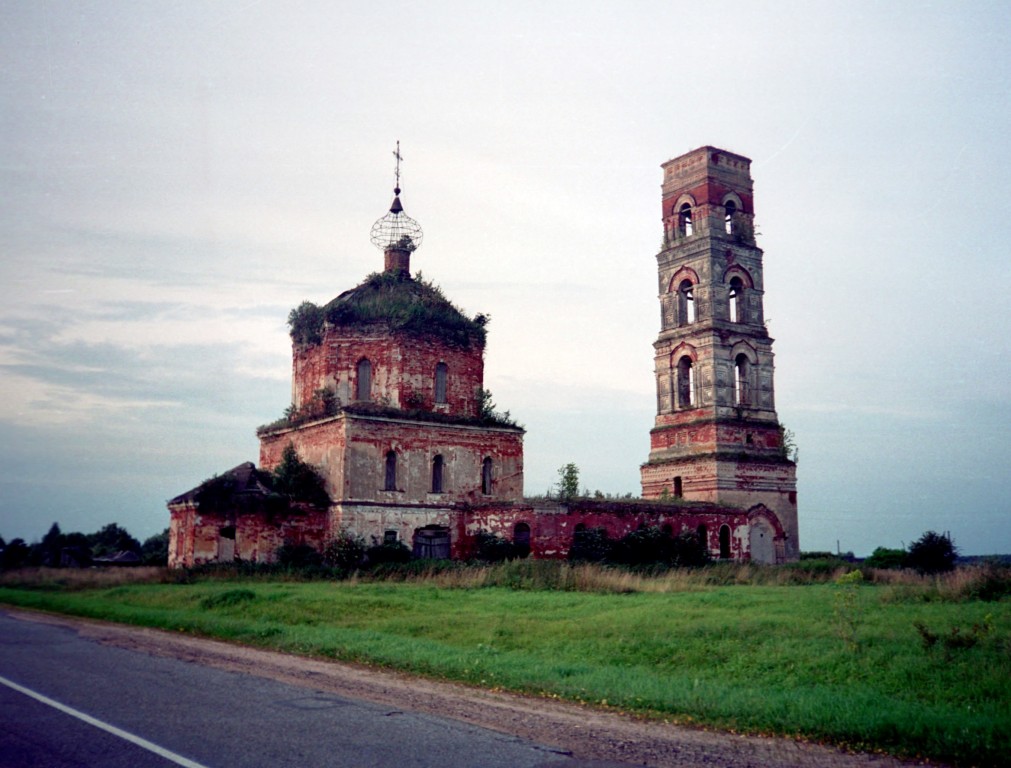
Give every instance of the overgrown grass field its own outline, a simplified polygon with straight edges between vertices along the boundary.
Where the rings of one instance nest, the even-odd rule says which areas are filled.
[[[6,580],[0,588],[0,603],[200,634],[285,651],[371,664],[480,685],[570,699],[677,721],[749,732],[794,735],[860,749],[879,749],[968,765],[1006,765],[1011,749],[1011,602],[1006,598],[984,602],[956,584],[914,579],[872,584],[856,579],[797,584],[792,576],[765,578],[674,574],[656,579],[560,564],[516,563],[482,571],[450,570],[404,581],[300,581],[258,578],[198,578],[187,583],[57,584],[51,578]]]

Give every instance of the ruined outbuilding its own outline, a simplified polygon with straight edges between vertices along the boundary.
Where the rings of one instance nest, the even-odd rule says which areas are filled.
[[[404,213],[398,185],[390,212],[373,226],[372,240],[384,253],[383,269],[321,307],[305,302],[289,315],[292,341],[292,400],[284,418],[260,428],[260,465],[243,464],[170,501],[170,564],[180,566],[237,559],[270,563],[283,544],[307,545],[319,550],[343,528],[374,543],[404,542],[417,557],[471,557],[479,532],[498,534],[534,557],[565,558],[578,531],[601,528],[614,539],[646,526],[674,536],[687,530],[699,536],[713,557],[779,562],[798,557],[794,464],[788,454],[773,403],[771,343],[762,318],[762,253],[754,244],[751,182],[747,158],[705,147],[664,164],[663,204],[664,246],[658,256],[662,323],[656,349],[657,411],[649,458],[642,468],[643,500],[528,500],[523,497],[523,428],[493,411],[483,382],[486,317],[465,315],[433,285],[411,275],[411,257],[423,238],[420,227]],[[327,502],[280,506],[269,476],[289,446],[323,478]]]

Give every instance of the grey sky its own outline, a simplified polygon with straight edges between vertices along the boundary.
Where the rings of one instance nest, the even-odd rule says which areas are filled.
[[[258,456],[254,428],[281,415],[291,394],[287,312],[304,298],[323,303],[382,265],[367,235],[391,202],[394,142],[402,141],[404,205],[425,229],[425,243],[412,262],[468,312],[492,315],[485,381],[499,404],[526,426],[526,491],[539,494],[555,482],[558,465],[574,460],[590,490],[636,494],[655,406],[651,345],[659,328],[655,254],[660,242],[659,163],[703,144],[713,144],[752,158],[781,420],[798,435],[801,548],[870,550],[907,543],[929,528],[948,530],[965,553],[1011,552],[1011,508],[1004,493],[1011,428],[1008,290],[1011,7],[1004,3],[680,3],[666,2],[356,3],[0,2],[0,536],[39,538],[53,522],[86,533],[114,520],[142,538],[167,527],[165,501],[211,475]]]

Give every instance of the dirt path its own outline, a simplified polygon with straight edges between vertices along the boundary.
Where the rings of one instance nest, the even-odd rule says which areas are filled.
[[[557,747],[579,761],[573,766],[593,766],[594,761],[613,761],[659,768],[693,766],[724,766],[728,768],[808,766],[820,768],[844,768],[915,765],[882,755],[844,753],[833,748],[781,738],[743,736],[643,720],[555,700],[476,689],[457,684],[431,681],[361,666],[306,658],[167,632],[22,611],[8,611],[13,617],[69,627],[83,636],[113,646],[259,676],[341,696],[366,700],[399,710],[410,710],[458,720]]]

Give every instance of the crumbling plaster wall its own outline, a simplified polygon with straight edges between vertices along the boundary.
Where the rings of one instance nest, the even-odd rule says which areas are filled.
[[[278,548],[286,544],[307,545],[321,551],[328,535],[328,515],[326,511],[298,505],[284,514],[271,515],[262,511],[250,512],[222,512],[209,510],[201,511],[195,502],[170,506],[170,538],[169,567],[187,567],[226,560],[241,560],[251,562],[274,562]]]

